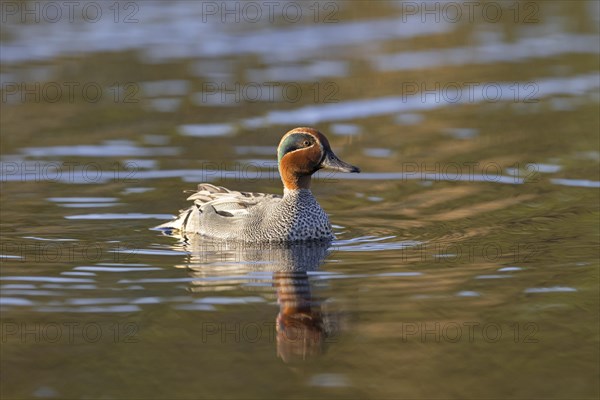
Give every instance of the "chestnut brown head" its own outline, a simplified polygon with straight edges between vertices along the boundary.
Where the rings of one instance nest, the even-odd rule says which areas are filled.
[[[278,157],[279,169],[285,188],[290,190],[310,188],[310,177],[318,170],[325,168],[342,172],[359,173],[360,169],[341,160],[334,154],[326,137],[320,132],[312,128],[304,127],[298,127],[286,133],[281,140],[278,147]]]

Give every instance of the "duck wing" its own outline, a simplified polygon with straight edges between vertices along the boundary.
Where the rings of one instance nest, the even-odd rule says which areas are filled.
[[[249,213],[254,206],[268,199],[281,199],[280,195],[251,192],[234,191],[221,187],[206,183],[198,184],[198,190],[188,197],[187,200],[194,201],[194,205],[203,208],[208,206],[212,206],[218,214],[225,216],[243,216]]]
[[[199,232],[200,215],[203,214],[212,220],[218,220],[218,224],[225,223],[230,224],[234,224],[249,216],[253,208],[265,201],[279,201],[282,197],[278,195],[252,192],[233,191],[226,188],[206,183],[198,184],[198,189],[186,199],[195,203],[187,209],[180,210],[180,215],[174,220],[155,227],[158,229],[178,230],[188,232]]]

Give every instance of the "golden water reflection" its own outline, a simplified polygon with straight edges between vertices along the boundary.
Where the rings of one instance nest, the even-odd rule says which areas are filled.
[[[251,277],[264,283],[270,284],[274,291],[279,308],[275,321],[277,355],[286,363],[307,360],[318,356],[326,351],[327,338],[331,335],[339,333],[339,316],[332,312],[325,311],[322,307],[324,300],[314,295],[309,272],[316,272],[330,252],[331,243],[327,241],[314,243],[249,245],[238,243],[220,243],[207,240],[197,234],[186,239],[182,246],[190,255],[188,264],[178,266],[188,269],[191,276],[200,279],[193,281],[189,291],[200,292],[207,290],[215,290],[215,286],[224,289],[238,285],[240,278]],[[273,292],[269,291],[265,296],[271,296]]]

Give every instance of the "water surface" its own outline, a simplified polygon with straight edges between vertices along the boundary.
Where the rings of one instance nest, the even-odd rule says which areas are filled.
[[[252,13],[222,23],[220,11],[190,2],[120,2],[118,19],[106,3],[99,21],[32,21],[10,14],[2,27],[0,79],[2,83],[0,307],[2,320],[1,395],[9,398],[598,398],[599,141],[598,6],[597,1],[502,3],[502,18],[476,13],[472,19],[422,13],[401,2],[318,2],[319,12],[297,2],[304,15],[294,23],[287,14],[250,21]],[[337,155],[362,169],[363,174],[318,173],[312,189],[331,218],[337,237],[330,245],[248,247],[193,238],[185,243],[150,229],[186,206],[186,191],[205,181],[239,190],[281,193],[275,149],[281,135],[297,125],[314,125],[327,134]]]

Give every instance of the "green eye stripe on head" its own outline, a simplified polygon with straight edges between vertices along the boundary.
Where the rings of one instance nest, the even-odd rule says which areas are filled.
[[[300,149],[305,147],[304,142],[309,140],[310,144],[314,143],[314,139],[311,135],[300,133],[294,133],[285,138],[279,147],[278,154],[278,162],[288,153],[292,151]]]

